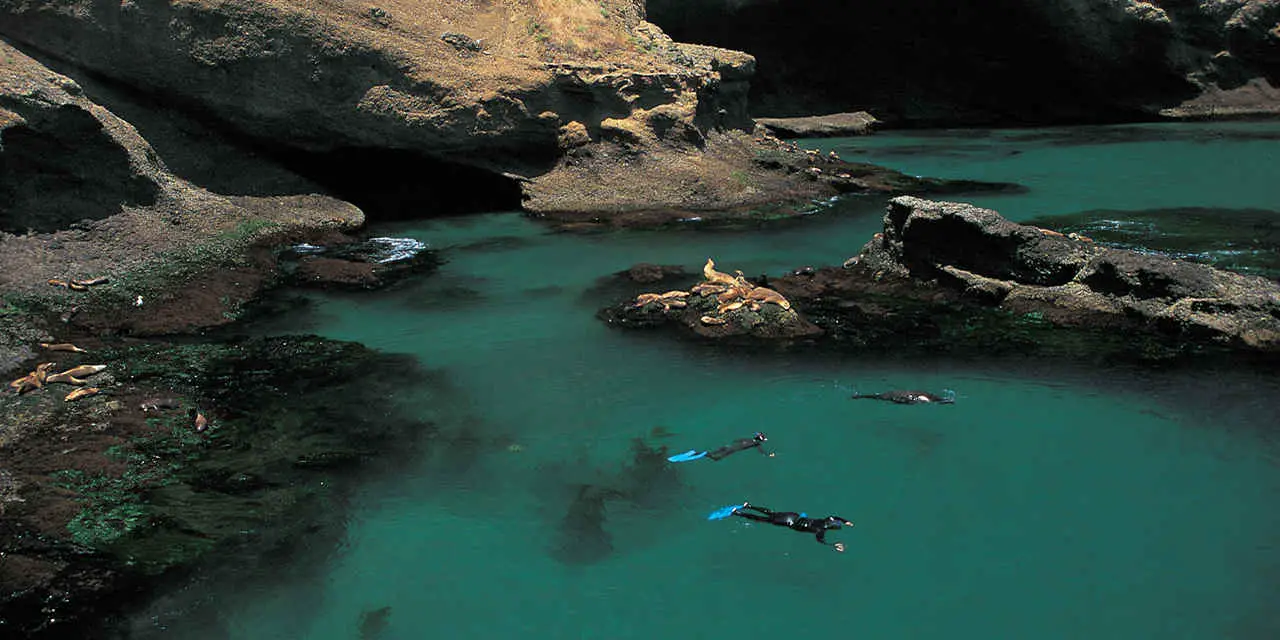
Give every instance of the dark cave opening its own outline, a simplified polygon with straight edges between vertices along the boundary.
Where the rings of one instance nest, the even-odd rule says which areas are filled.
[[[458,215],[490,211],[517,211],[521,209],[522,193],[519,180],[494,171],[457,163],[444,162],[413,151],[393,149],[349,147],[326,152],[307,152],[295,150],[278,150],[270,155],[285,167],[321,187],[326,194],[349,202],[361,208],[369,222],[406,220]]]

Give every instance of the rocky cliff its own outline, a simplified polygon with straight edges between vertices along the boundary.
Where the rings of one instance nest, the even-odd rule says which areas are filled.
[[[378,172],[369,170],[369,155],[405,153],[403,162],[426,161],[416,180],[511,194],[506,206],[542,210],[667,206],[731,206],[767,200],[768,195],[710,188],[704,198],[670,204],[651,186],[654,179],[694,182],[709,176],[699,157],[737,159],[751,138],[745,98],[755,59],[737,51],[677,43],[643,20],[643,4],[629,0],[526,0],[426,3],[403,0],[358,4],[290,0],[74,2],[0,0],[0,33],[21,46],[145,96],[154,109],[194,113],[218,129],[277,150],[314,155],[312,165],[339,164],[359,182],[379,182]],[[580,190],[576,182],[585,171],[608,188]],[[461,180],[446,168],[475,168]]]
[[[676,37],[749,51],[758,58],[758,72],[751,89],[753,116],[797,116],[864,109],[890,124],[945,125],[969,123],[1012,124],[1121,120],[1135,118],[1276,113],[1280,106],[1280,3],[1273,0],[994,0],[975,4],[926,0],[885,0],[856,3],[795,3],[776,0],[650,0],[649,16]]]

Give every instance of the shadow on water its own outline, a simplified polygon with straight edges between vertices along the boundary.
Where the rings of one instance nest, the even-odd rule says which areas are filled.
[[[675,468],[667,462],[668,448],[649,440],[667,437],[667,432],[659,426],[644,437],[632,438],[628,461],[602,468],[591,464],[584,456],[570,464],[552,464],[540,470],[541,485],[537,491],[548,514],[562,513],[554,523],[554,535],[549,552],[554,559],[566,565],[587,565],[607,560],[614,552],[614,535],[608,527],[610,512],[643,512],[643,517],[650,520],[662,520],[652,516],[679,503],[678,496],[683,487]],[[633,550],[656,538],[657,532],[638,531],[633,527],[628,530],[628,549]]]

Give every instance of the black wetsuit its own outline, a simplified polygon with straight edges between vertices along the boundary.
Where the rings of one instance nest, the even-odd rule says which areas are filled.
[[[807,517],[795,512],[776,512],[766,508],[747,504],[732,513],[737,516],[752,520],[789,528],[796,531],[814,533],[819,543],[826,544],[825,535],[828,530],[843,528],[848,521],[836,516],[828,516],[820,519]]]
[[[737,452],[752,448],[757,448],[763,455],[770,455],[762,447],[762,443],[768,439],[761,434],[751,438],[743,438],[718,448],[707,453],[706,457],[712,460],[718,460]]]
[[[947,404],[954,403],[955,399],[953,395],[940,396],[923,391],[901,390],[894,390],[875,394],[853,394],[852,399],[873,399],[889,401],[900,404],[917,404],[924,403]]]

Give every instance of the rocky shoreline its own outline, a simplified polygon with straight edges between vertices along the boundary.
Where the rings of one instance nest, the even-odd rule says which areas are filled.
[[[868,128],[864,116],[786,123],[753,121],[747,99],[759,61],[747,52],[675,41],[648,20],[644,2],[534,3],[323,5],[285,0],[110,4],[0,1],[0,289],[0,367],[16,384],[0,398],[0,630],[32,637],[106,637],[120,630],[122,612],[213,564],[243,562],[337,530],[345,489],[432,444],[467,438],[398,404],[395,390],[408,386],[430,395],[431,380],[418,363],[348,343],[303,336],[215,341],[204,332],[233,327],[266,291],[283,286],[371,290],[432,272],[439,260],[424,246],[396,259],[397,243],[358,235],[367,222],[387,220],[410,194],[437,208],[414,217],[473,210],[521,210],[558,230],[748,224],[807,213],[819,202],[844,194],[937,195],[1021,188],[1015,185],[921,178],[800,148],[777,137]],[[705,267],[701,277],[650,265],[626,275],[637,295],[599,313],[606,322],[629,327],[678,326],[681,332],[724,341],[909,352],[998,353],[1167,362],[1219,353],[1272,358],[1280,348],[1280,310],[1275,283],[1068,237],[962,205],[900,197],[891,204],[884,231],[848,262],[765,279]],[[1164,69],[1140,109],[1126,97],[1120,110],[1190,118],[1257,114],[1277,101],[1262,30],[1275,3],[1258,3],[1258,12],[1227,20],[1231,51],[1180,66],[1201,90],[1195,97],[1168,90]],[[600,523],[607,501],[644,501],[643,488],[663,464],[665,450],[637,441],[633,466],[607,486],[583,487],[563,521],[562,561],[590,563],[609,547]],[[1167,20],[1153,10],[1111,18],[1163,43]],[[928,102],[918,123],[947,110]],[[66,374],[79,365],[94,370],[78,382]],[[71,344],[85,351],[52,351],[40,344]]]
[[[0,405],[6,427],[0,435],[0,467],[5,469],[4,535],[0,537],[5,569],[0,575],[4,598],[0,605],[7,632],[30,637],[112,637],[121,622],[116,616],[151,597],[158,585],[171,584],[225,555],[249,557],[336,524],[344,490],[366,469],[390,469],[437,432],[396,401],[396,389],[423,383],[423,375],[415,362],[374,353],[361,345],[297,336],[214,344],[155,340],[81,340],[88,353],[54,358],[64,366],[91,359],[106,366],[89,381],[99,393],[70,403],[61,399],[68,386],[50,383],[29,393],[3,396]]]
[[[634,269],[663,276],[643,283],[646,290],[675,289],[664,298],[638,296],[600,311],[601,320],[620,327],[678,326],[703,337],[737,340],[766,338],[827,348],[903,353],[939,352],[986,357],[1006,353],[1030,357],[1063,357],[1085,362],[1172,362],[1219,356],[1272,364],[1280,354],[1280,284],[1262,277],[1243,275],[1157,254],[1101,246],[1088,237],[1009,222],[996,212],[964,204],[931,201],[905,196],[891,200],[881,232],[841,266],[805,267],[781,277],[738,278],[745,291],[757,286],[773,289],[786,300],[786,314],[773,305],[733,306],[718,287],[704,288],[719,277],[713,273],[694,285],[679,267]],[[704,315],[719,304],[722,319]]]

